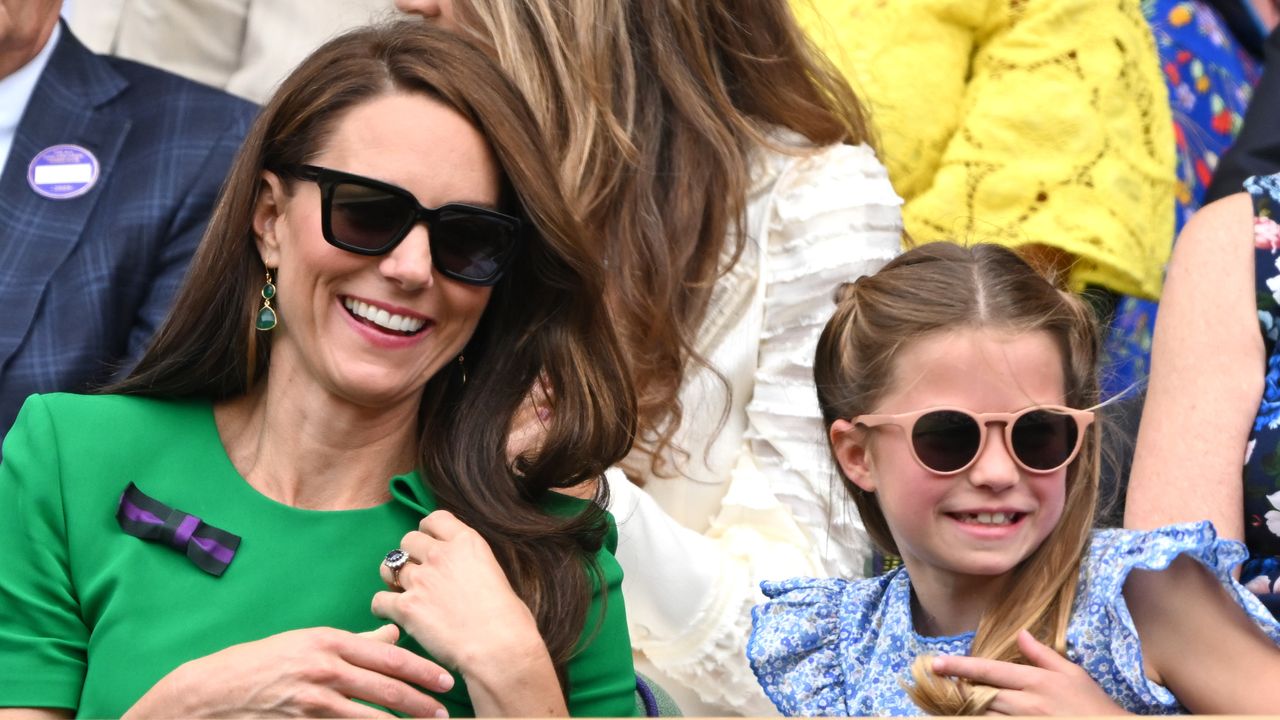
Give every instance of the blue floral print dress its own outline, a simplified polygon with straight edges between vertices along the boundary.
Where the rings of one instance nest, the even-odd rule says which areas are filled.
[[[910,700],[899,681],[910,681],[909,666],[919,654],[968,654],[973,633],[947,637],[923,637],[913,630],[910,580],[904,567],[882,576],[859,580],[799,578],[761,585],[771,600],[753,610],[753,629],[746,654],[767,696],[785,716],[872,716],[924,714]],[[1083,567],[1067,636],[1067,657],[1082,667],[1125,710],[1141,714],[1169,714],[1185,712],[1169,690],[1144,677],[1140,642],[1121,592],[1131,569],[1165,569],[1179,555],[1188,554],[1207,566],[1267,635],[1280,645],[1280,625],[1253,595],[1232,580],[1230,572],[1246,555],[1239,542],[1218,539],[1210,522],[1174,525],[1153,531],[1095,530]]]
[[[1174,122],[1178,179],[1175,200],[1175,236],[1192,214],[1201,207],[1214,169],[1238,132],[1253,89],[1260,76],[1261,66],[1232,34],[1212,3],[1195,0],[1143,0],[1142,9],[1153,32],[1167,88]],[[1147,379],[1153,328],[1158,305],[1151,300],[1126,296],[1119,299],[1105,346],[1107,366],[1102,375],[1104,396],[1111,396]]]
[[[1280,616],[1280,350],[1276,342],[1280,334],[1280,223],[1280,175],[1251,178],[1245,182],[1245,189],[1252,195],[1254,211],[1255,278],[1258,315],[1267,361],[1267,367],[1263,397],[1246,448],[1244,463],[1244,527],[1249,556],[1241,570],[1241,582],[1260,596],[1272,612]]]

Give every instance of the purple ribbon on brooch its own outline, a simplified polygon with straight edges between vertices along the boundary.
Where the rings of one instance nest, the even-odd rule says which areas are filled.
[[[116,517],[121,528],[128,534],[142,539],[165,544],[182,553],[204,572],[221,577],[232,560],[240,542],[240,537],[204,523],[197,517],[166,505],[146,495],[130,482],[121,497]]]

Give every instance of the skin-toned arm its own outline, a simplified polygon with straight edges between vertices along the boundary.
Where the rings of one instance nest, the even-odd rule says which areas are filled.
[[[354,701],[363,700],[414,717],[433,717],[444,708],[437,700],[411,686],[416,684],[430,691],[446,691],[454,681],[441,667],[410,651],[396,646],[400,631],[392,624],[360,635],[328,628],[312,628],[282,633],[259,641],[236,645],[209,656],[188,662],[169,673],[124,714],[127,718],[286,716],[362,718],[369,717],[392,717],[385,712]]]
[[[1264,634],[1205,567],[1192,558],[1181,556],[1164,571],[1134,570],[1125,583],[1124,596],[1140,638],[1146,677],[1168,688],[1183,706],[1196,714],[1265,714],[1275,712],[1270,697],[1256,688],[1280,685],[1280,648]],[[934,659],[933,668],[937,673],[967,678],[999,689],[990,712],[1007,715],[1106,715],[1124,713],[1080,667],[1041,644],[1024,631],[1018,637],[1019,648],[1032,664],[1023,665],[973,657],[950,656]]]
[[[1196,714],[1267,714],[1275,712],[1273,697],[1257,689],[1280,686],[1280,648],[1262,632],[1203,565],[1185,556],[1178,558],[1166,571],[1156,572],[1135,570],[1125,584],[1124,595],[1140,637],[1147,676],[1169,688],[1183,705]]]
[[[451,513],[440,509],[423,519],[418,530],[407,534],[399,545],[414,560],[403,567],[395,580],[384,565],[381,574],[389,586],[403,588],[402,592],[381,591],[373,597],[372,612],[401,626],[442,662],[463,674],[477,717],[556,717],[568,715],[566,700],[561,691],[551,659],[531,611],[515,593],[485,539]]]
[[[1264,350],[1256,312],[1252,231],[1252,205],[1248,194],[1238,194],[1208,205],[1190,219],[1175,247],[1155,328],[1151,374],[1126,499],[1125,526],[1146,529],[1183,521],[1211,520],[1222,537],[1243,538],[1242,466],[1247,438],[1262,395],[1265,372]]]

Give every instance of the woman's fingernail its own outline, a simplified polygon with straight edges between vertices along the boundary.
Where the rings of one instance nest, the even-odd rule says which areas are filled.
[[[435,712],[435,718],[448,718],[449,715],[446,709],[442,708]]]
[[[454,679],[449,673],[441,673],[438,683],[442,691],[449,691],[454,685]]]

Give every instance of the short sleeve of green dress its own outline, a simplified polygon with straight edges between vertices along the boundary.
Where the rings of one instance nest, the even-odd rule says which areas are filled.
[[[369,612],[371,597],[383,587],[377,571],[379,559],[437,503],[416,472],[391,479],[394,500],[376,507],[347,511],[307,511],[271,501],[246,483],[226,457],[207,400],[172,401],[116,396],[46,395],[29,398],[4,443],[0,479],[0,669],[0,707],[72,708],[78,716],[118,717],[163,676],[183,662],[291,629],[325,626],[361,633],[383,623]],[[590,608],[581,651],[569,664],[569,710],[576,716],[625,716],[634,714],[635,678],[621,592],[621,570],[612,554],[616,539],[597,556],[603,579]],[[117,518],[123,492],[131,482],[146,496],[241,539],[221,576],[203,570],[173,543],[141,539],[125,532]],[[462,682],[440,698],[452,717],[474,714]],[[548,513],[575,512],[572,499],[557,497],[547,502]],[[405,645],[422,652],[410,638]]]

